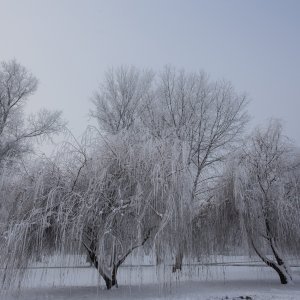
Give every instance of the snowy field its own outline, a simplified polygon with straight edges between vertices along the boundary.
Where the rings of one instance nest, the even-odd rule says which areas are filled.
[[[118,276],[119,288],[107,291],[104,286],[104,282],[99,279],[95,270],[84,266],[73,268],[40,268],[32,269],[22,284],[22,290],[9,293],[2,292],[0,300],[47,300],[80,300],[86,299],[90,300],[103,299],[147,299],[151,300],[160,299],[211,300],[230,299],[277,300],[300,299],[300,267],[293,267],[294,279],[294,284],[284,286],[280,284],[275,272],[255,261],[248,264],[237,259],[234,263],[227,262],[222,265],[198,266],[185,266],[180,275],[171,273],[171,267],[163,267],[159,269],[152,266],[125,266],[120,268]]]

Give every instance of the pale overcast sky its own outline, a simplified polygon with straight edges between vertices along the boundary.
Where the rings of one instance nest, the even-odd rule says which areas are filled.
[[[96,0],[0,0],[0,61],[14,58],[27,67],[40,81],[39,89],[28,104],[28,111],[35,111],[42,107],[63,110],[65,118],[76,135],[81,134],[88,123],[88,112],[91,107],[90,98],[109,67],[123,64],[160,70],[164,65],[169,64],[192,71],[205,70],[215,79],[229,79],[239,92],[246,91],[252,100],[248,110],[253,117],[251,127],[273,117],[282,119],[288,135],[300,145],[299,125],[300,103],[300,0],[201,0],[195,1],[147,0]]]

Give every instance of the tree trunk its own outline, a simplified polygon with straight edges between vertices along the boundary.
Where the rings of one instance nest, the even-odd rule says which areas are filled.
[[[184,252],[180,250],[182,249],[179,249],[176,254],[175,260],[175,264],[173,265],[172,272],[175,273],[177,271],[181,271],[182,269],[183,253]]]
[[[151,230],[152,229],[150,229],[144,238],[144,239],[141,243],[131,247],[123,256],[116,261],[117,254],[115,245],[114,243],[111,259],[110,266],[112,266],[112,273],[108,275],[99,263],[98,258],[96,254],[96,249],[95,244],[96,243],[92,242],[90,247],[88,247],[82,240],[82,244],[87,251],[88,253],[89,258],[92,263],[104,280],[106,284],[107,289],[110,290],[113,286],[118,287],[117,278],[117,272],[119,267],[125,260],[130,253],[135,249],[141,246],[143,246],[150,236]]]
[[[116,265],[113,266],[112,275],[111,273],[111,278],[107,276],[99,264],[98,259],[94,251],[93,251],[89,248],[83,243],[84,246],[88,252],[89,257],[92,263],[99,273],[102,278],[104,279],[106,286],[108,290],[115,286],[116,287],[118,287],[117,280],[117,276],[118,266]]]
[[[274,269],[277,273],[279,276],[281,284],[285,284],[289,283],[289,276],[284,270],[281,266],[279,266],[274,262],[268,262],[267,265]]]
[[[109,290],[113,287],[118,287],[117,278],[117,271],[118,269],[115,265],[113,268],[111,279],[106,276],[105,277],[101,276],[104,278],[106,285],[107,289]]]
[[[275,258],[277,263],[277,267],[279,270],[279,272],[276,270],[280,277],[281,282],[282,284],[286,284],[291,281],[292,281],[292,277],[288,266],[284,261],[276,245],[276,243],[275,239],[271,238],[270,241],[270,245]]]
[[[281,284],[286,284],[292,281],[292,277],[289,273],[288,268],[283,261],[278,252],[272,240],[270,240],[271,249],[272,249],[274,255],[277,262],[274,261],[268,258],[260,252],[256,246],[255,245],[252,238],[251,239],[252,245],[256,253],[261,259],[261,260],[276,271],[280,279]]]
[[[281,284],[287,284],[288,282],[288,277],[279,269],[274,268],[278,274],[279,275]]]

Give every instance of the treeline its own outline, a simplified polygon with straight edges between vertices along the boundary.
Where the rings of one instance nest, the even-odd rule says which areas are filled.
[[[86,254],[105,282],[108,289],[117,285],[117,270],[135,248],[142,247],[155,252],[157,264],[162,264],[169,259],[174,260],[173,272],[181,271],[183,259],[195,261],[198,257],[242,249],[253,251],[265,263],[277,272],[283,285],[293,279],[284,255],[297,256],[300,248],[300,202],[299,195],[300,167],[299,150],[282,132],[281,123],[272,120],[265,128],[256,129],[251,135],[244,134],[248,120],[246,95],[236,93],[230,82],[210,80],[206,73],[187,73],[168,66],[158,73],[126,67],[109,70],[92,101],[91,116],[97,120],[98,127],[89,126],[80,140],[66,135],[66,125],[59,112],[42,111],[26,119],[22,109],[27,99],[37,88],[37,79],[16,61],[1,64],[0,73],[0,248],[0,260],[3,267],[2,284],[10,285],[29,265],[43,256],[58,253]],[[52,157],[39,157],[34,154],[35,139],[51,138],[58,133],[65,134],[65,141]]]

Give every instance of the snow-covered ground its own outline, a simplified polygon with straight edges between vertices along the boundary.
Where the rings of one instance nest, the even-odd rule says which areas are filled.
[[[280,284],[275,272],[269,268],[262,265],[252,264],[246,265],[230,265],[228,260],[224,266],[217,265],[209,266],[185,266],[180,274],[172,274],[171,267],[167,266],[159,269],[152,266],[126,266],[120,268],[118,276],[119,288],[108,291],[104,289],[104,283],[98,276],[96,270],[84,266],[75,268],[42,268],[32,269],[22,284],[22,289],[9,294],[4,291],[0,295],[0,300],[13,300],[17,299],[24,300],[81,300],[86,299],[90,300],[103,299],[145,299],[152,300],[157,299],[214,300],[227,299],[283,300],[300,299],[300,267],[294,267],[294,284],[284,286]],[[235,262],[241,261],[245,264],[244,259],[235,259]]]

